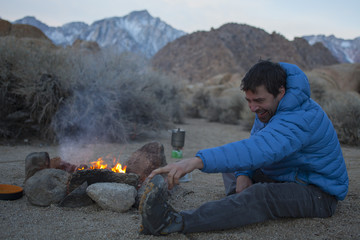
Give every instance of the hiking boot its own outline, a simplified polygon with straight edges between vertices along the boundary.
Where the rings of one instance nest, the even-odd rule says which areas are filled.
[[[166,200],[167,194],[167,185],[164,179],[161,175],[156,175],[151,179],[147,185],[143,194],[139,205],[139,209],[141,216],[142,220],[142,224],[140,227],[140,233],[148,235],[166,235],[173,232],[178,232],[182,230],[183,226],[183,219],[181,215],[177,212],[168,204]]]

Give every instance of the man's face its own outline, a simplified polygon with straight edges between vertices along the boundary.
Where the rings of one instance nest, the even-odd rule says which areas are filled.
[[[266,123],[271,119],[271,117],[275,115],[278,105],[280,101],[285,94],[285,89],[286,88],[282,87],[279,89],[280,93],[275,97],[270,93],[267,91],[264,85],[260,85],[262,86],[257,87],[255,92],[250,91],[252,90],[245,91],[246,97],[245,97],[248,103],[248,105],[251,111],[257,114],[258,117],[261,122]]]

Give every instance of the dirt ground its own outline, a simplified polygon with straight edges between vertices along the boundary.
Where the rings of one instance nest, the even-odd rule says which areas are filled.
[[[125,213],[119,213],[103,210],[96,205],[74,209],[68,208],[61,208],[55,205],[47,207],[38,207],[30,205],[25,196],[17,200],[11,201],[0,201],[0,239],[158,239],[254,239],[360,239],[360,203],[359,199],[360,189],[360,149],[355,147],[342,146],[350,180],[349,192],[345,200],[340,202],[334,216],[326,219],[284,219],[255,224],[230,230],[202,233],[186,234],[174,234],[164,237],[159,237],[139,235],[138,230],[140,223],[140,218],[137,210],[133,209]],[[73,145],[73,150],[65,149],[60,146],[37,141],[28,141],[21,144],[3,143],[0,147],[0,183],[24,186],[24,161],[27,155],[33,152],[48,152],[51,158],[58,156],[68,156],[76,152],[85,157],[92,160],[110,154],[116,156],[120,156],[121,162],[125,161],[132,153],[150,141],[158,141],[164,145],[167,162],[172,162],[171,156],[170,133],[165,131],[143,141],[139,141],[128,144],[113,144]],[[200,149],[213,147],[248,137],[249,132],[244,130],[241,125],[227,125],[216,123],[210,123],[202,119],[187,119],[185,124],[176,126],[186,130],[185,146],[183,151],[184,157],[192,157]],[[224,194],[222,179],[220,174],[206,174],[199,171],[194,171],[190,182],[181,184],[170,201],[177,210],[183,210],[197,207],[207,201],[223,198]]]

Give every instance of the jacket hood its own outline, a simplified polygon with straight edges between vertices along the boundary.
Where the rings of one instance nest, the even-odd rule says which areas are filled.
[[[278,107],[278,111],[287,111],[292,110],[302,105],[306,101],[310,98],[310,85],[307,77],[301,69],[295,65],[287,63],[279,63],[281,67],[285,70],[287,75],[286,84],[286,92],[284,96],[280,102]]]

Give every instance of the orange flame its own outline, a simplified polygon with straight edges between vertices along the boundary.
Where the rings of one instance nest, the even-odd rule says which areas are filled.
[[[92,166],[91,165],[90,169],[105,169],[107,168],[107,164],[103,164],[104,162],[104,161],[101,156],[97,161],[91,162]]]
[[[126,173],[126,170],[127,166],[124,166],[122,169],[122,165],[119,163],[117,163],[111,170],[114,172],[122,173]]]
[[[88,168],[91,169],[108,169],[114,172],[121,173],[126,173],[126,170],[127,166],[121,167],[123,166],[119,163],[117,163],[116,158],[113,159],[114,165],[114,167],[108,167],[108,164],[105,163],[102,157],[101,157],[97,159],[99,160],[89,163],[92,165]],[[80,167],[82,168],[78,168],[77,170],[85,170],[85,167]]]

